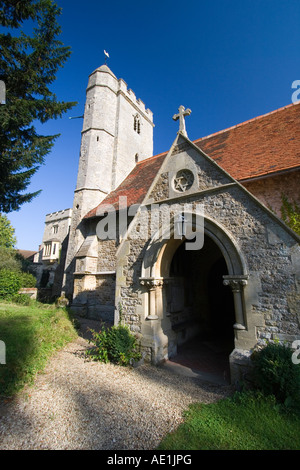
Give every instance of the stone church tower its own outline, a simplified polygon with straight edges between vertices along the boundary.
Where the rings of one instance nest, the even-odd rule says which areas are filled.
[[[134,92],[128,89],[124,79],[117,79],[107,65],[102,65],[90,75],[86,92],[86,99],[83,124],[77,183],[74,196],[72,221],[70,231],[63,286],[64,293],[69,297],[72,293],[72,274],[74,270],[74,257],[80,248],[87,235],[81,223],[82,219],[90,209],[95,207],[112,191],[122,182],[138,162],[153,155],[153,115],[140,99],[136,99]]]

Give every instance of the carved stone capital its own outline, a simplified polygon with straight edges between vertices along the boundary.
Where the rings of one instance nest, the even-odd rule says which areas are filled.
[[[245,285],[247,285],[248,280],[248,276],[241,275],[237,276],[228,275],[224,275],[223,278],[223,284],[226,286],[230,286],[233,292],[241,292],[241,291]]]
[[[150,290],[163,287],[164,283],[164,279],[162,278],[140,278],[140,284],[146,287]]]

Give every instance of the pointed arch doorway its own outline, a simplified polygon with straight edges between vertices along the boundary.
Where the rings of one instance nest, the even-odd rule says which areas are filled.
[[[166,288],[167,312],[173,333],[173,340],[169,342],[168,360],[172,363],[187,368],[195,373],[218,376],[220,380],[229,381],[230,376],[229,357],[234,348],[234,336],[235,310],[232,290],[223,284],[223,276],[229,274],[226,262],[219,247],[209,236],[205,235],[203,249],[195,251],[186,250],[186,243],[182,242],[175,252],[170,265],[169,281]]]

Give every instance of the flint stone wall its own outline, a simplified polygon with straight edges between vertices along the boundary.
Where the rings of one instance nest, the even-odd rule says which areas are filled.
[[[72,310],[76,313],[89,318],[102,320],[113,324],[115,305],[115,283],[116,249],[116,240],[101,240],[94,238],[97,244],[97,257],[93,258],[86,257],[77,259],[77,268],[74,277],[74,292],[72,306]],[[90,270],[84,270],[87,266]]]

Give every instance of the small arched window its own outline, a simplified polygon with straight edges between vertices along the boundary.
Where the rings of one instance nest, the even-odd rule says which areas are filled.
[[[137,113],[134,117],[134,131],[138,133],[139,135],[140,133],[140,118],[138,114]]]
[[[139,153],[135,154],[135,163],[138,163],[139,159],[139,154],[137,154]]]

